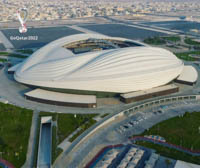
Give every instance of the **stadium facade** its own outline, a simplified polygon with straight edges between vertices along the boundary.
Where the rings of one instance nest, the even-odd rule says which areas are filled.
[[[18,66],[14,75],[14,77],[18,82],[34,86],[61,89],[90,91],[123,93],[149,89],[167,84],[178,77],[182,72],[184,65],[182,61],[177,58],[174,54],[164,49],[152,47],[132,40],[121,38],[115,38],[97,34],[79,34],[65,37],[52,42],[37,51],[25,61]]]
[[[117,95],[120,100],[125,103],[129,103],[142,100],[175,93],[179,91],[179,87],[174,85],[174,81],[184,84],[194,85],[199,77],[196,69],[190,65],[185,66],[182,60],[178,59],[173,53],[164,49],[154,47],[135,41],[128,39],[108,36],[97,34],[78,34],[65,37],[54,41],[39,49],[23,62],[12,67],[8,71],[9,73],[14,72],[14,77],[16,81],[34,87],[35,89],[24,94],[26,99],[39,102],[53,105],[70,106],[94,108],[98,106],[96,97],[112,97]]]

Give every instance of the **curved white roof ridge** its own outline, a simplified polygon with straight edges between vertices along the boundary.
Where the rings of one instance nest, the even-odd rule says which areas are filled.
[[[128,39],[119,37],[111,37],[104,35],[100,34],[90,33],[85,34],[83,33],[79,33],[81,34],[77,34],[64,37],[58,39],[49,43],[35,52],[36,53],[33,53],[31,57],[27,58],[28,59],[24,62],[28,62],[31,59],[36,58],[33,56],[37,55],[37,57],[39,56],[40,58],[46,54],[50,53],[54,48],[61,47],[64,45],[78,41],[87,40],[85,39],[92,38],[96,38],[113,39],[125,41],[126,40],[134,42],[139,44],[142,45],[148,46],[148,45],[141,42]],[[24,68],[20,70],[23,71],[26,66],[23,66]],[[33,59],[32,62],[33,63],[34,63]],[[70,51],[69,49],[68,51]]]
[[[164,85],[176,78],[181,74],[184,65],[182,61],[177,58],[174,54],[165,49],[152,47],[129,39],[115,37],[111,37],[98,34],[78,34],[76,35],[68,36],[51,42],[34,53],[23,63],[17,68],[14,76],[17,81],[26,84],[47,87],[67,89],[88,90],[96,91],[117,92],[121,93],[141,90]],[[140,44],[141,46],[111,49],[90,52],[79,54],[75,54],[71,52],[65,52],[65,49],[61,46],[74,42],[89,39],[87,38],[106,39],[114,39],[124,41],[128,41]],[[57,53],[61,54],[58,57]],[[70,51],[67,48],[66,51]]]
[[[198,73],[196,69],[194,69],[196,68],[190,65],[185,65],[187,66],[184,66],[182,73],[178,76],[177,80],[189,82],[193,83],[197,81],[198,77]]]

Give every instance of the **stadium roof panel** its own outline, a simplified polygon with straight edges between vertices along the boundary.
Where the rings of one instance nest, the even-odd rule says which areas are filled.
[[[179,77],[178,76],[177,80],[182,81],[190,82],[193,83],[197,81],[198,77],[198,73],[196,69],[192,66],[184,66],[183,70]]]
[[[174,54],[164,49],[152,47],[132,40],[116,37],[112,37],[96,34],[79,34],[65,37],[52,42],[38,50],[22,63],[17,69],[14,76],[17,81],[23,83],[31,85],[52,88],[68,89],[89,91],[112,92],[123,93],[141,90],[144,90],[164,85],[175,79],[181,74],[184,65],[182,61],[177,58]],[[64,45],[82,40],[92,39],[90,38],[109,40],[127,41],[140,44],[137,47],[115,48],[98,51],[88,52],[80,54],[75,54],[69,50],[61,47]]]
[[[168,90],[178,88],[177,86],[173,84],[168,84],[170,85],[166,85],[150,89],[141,91],[134,92],[123,94],[120,95],[120,96],[125,98],[128,99],[126,98],[131,98],[145,95],[154,93]]]
[[[80,104],[86,103],[84,104],[91,103],[96,103],[96,96],[90,95],[79,95],[63,93],[56,92],[44,90],[42,89],[36,89],[27,93],[25,93],[25,96],[27,96],[40,99],[47,100],[62,102],[75,103],[82,103]]]

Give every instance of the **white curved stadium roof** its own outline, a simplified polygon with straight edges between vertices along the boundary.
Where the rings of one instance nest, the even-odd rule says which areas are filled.
[[[45,87],[79,90],[114,92],[123,93],[148,89],[166,84],[176,78],[181,74],[184,65],[182,61],[177,58],[174,54],[164,49],[151,47],[141,43],[127,39],[121,38],[115,38],[97,34],[80,34],[76,35],[68,36],[57,40],[50,43],[38,50],[18,67],[14,76],[17,81],[26,84]],[[75,54],[70,50],[63,47],[64,45],[83,40],[91,39],[89,38],[97,39],[112,40],[127,41],[140,44],[142,46],[108,49],[99,51],[95,51],[78,54]]]
[[[192,66],[184,66],[183,70],[179,77],[178,76],[177,80],[189,82],[193,83],[197,81],[198,77],[198,73],[196,69]]]

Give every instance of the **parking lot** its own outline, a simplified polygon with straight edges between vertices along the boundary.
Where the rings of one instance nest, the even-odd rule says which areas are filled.
[[[182,102],[177,102],[172,104],[166,105],[161,105],[157,107],[153,107],[147,110],[142,111],[135,114],[129,117],[125,120],[116,126],[115,130],[120,134],[128,138],[131,135],[136,135],[141,133],[147,129],[160,122],[169,118],[177,116],[183,116],[186,111],[188,112],[199,111],[200,107],[200,103],[197,101],[180,101]]]
[[[81,162],[81,160],[84,160],[84,164],[85,164],[90,161],[92,156],[96,153],[93,151],[96,151],[96,147],[103,144],[108,145],[113,144],[111,145],[123,143],[124,144],[130,143],[129,138],[130,136],[137,135],[142,133],[146,130],[150,128],[154,125],[162,121],[176,116],[180,116],[180,117],[186,112],[190,112],[199,111],[200,107],[200,102],[196,101],[180,101],[182,102],[178,102],[171,104],[165,105],[161,105],[159,106],[146,109],[139,110],[133,115],[126,115],[124,119],[123,120],[119,122],[114,121],[108,126],[107,124],[106,129],[102,129],[98,131],[91,137],[82,145],[76,149],[74,149],[73,154],[75,159],[71,162],[69,164],[69,160],[67,158],[68,155],[64,156],[62,162],[61,160],[60,165],[67,164],[70,166],[78,167],[78,166]],[[86,158],[86,153],[91,153],[87,156]]]

